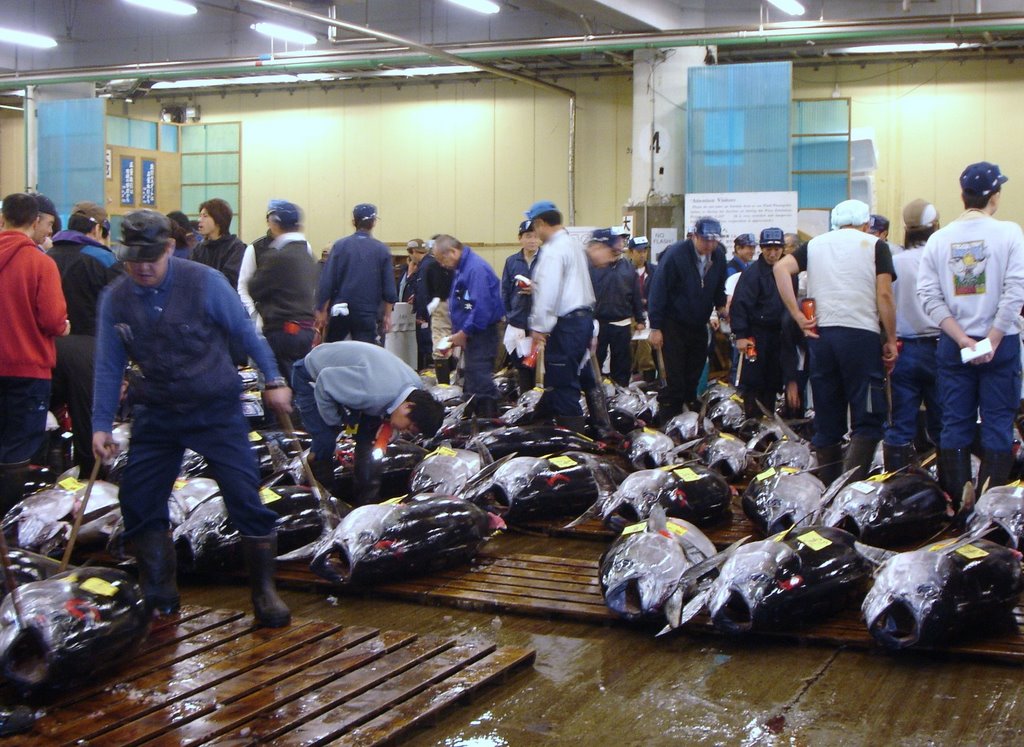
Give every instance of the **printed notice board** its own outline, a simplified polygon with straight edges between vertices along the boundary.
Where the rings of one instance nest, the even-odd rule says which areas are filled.
[[[141,205],[151,207],[156,205],[156,161],[151,159],[141,159]]]
[[[120,159],[120,205],[132,208],[135,204],[135,158],[123,156]]]

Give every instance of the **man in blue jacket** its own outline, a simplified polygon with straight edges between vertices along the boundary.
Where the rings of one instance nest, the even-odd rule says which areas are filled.
[[[397,299],[391,253],[387,246],[372,236],[377,216],[377,208],[370,204],[358,204],[353,210],[354,233],[335,242],[320,278],[316,299],[319,326],[326,324],[325,342],[344,340],[349,337],[354,340],[379,344],[378,319],[383,305],[383,332],[390,333],[392,308]]]
[[[474,396],[476,415],[485,418],[497,418],[497,389],[493,379],[493,370],[498,344],[497,324],[504,316],[499,279],[488,263],[457,239],[449,235],[441,235],[436,238],[434,251],[439,264],[455,273],[449,298],[449,308],[453,332],[451,340],[452,347],[463,347],[465,356],[463,391]]]
[[[532,305],[532,272],[539,256],[540,240],[528,219],[519,224],[519,241],[522,249],[508,257],[504,266],[501,282],[501,293],[503,303],[507,316],[506,346],[518,339],[529,337],[529,317]],[[523,358],[514,347],[509,351],[509,357],[513,361],[517,371],[517,381],[520,395],[531,389],[535,386],[535,369],[523,365]]]
[[[727,272],[725,251],[720,246],[721,224],[715,218],[703,217],[696,221],[692,238],[670,245],[662,254],[652,281],[648,301],[648,313],[651,330],[649,342],[656,349],[664,349],[667,386],[659,396],[659,417],[666,420],[681,412],[684,404],[697,408],[697,386],[708,357],[708,324],[717,329],[719,312],[724,314],[726,298],[724,286]]]
[[[276,513],[261,503],[256,459],[248,441],[249,427],[241,409],[241,380],[228,352],[229,339],[238,340],[266,377],[265,403],[273,410],[291,412],[291,393],[265,340],[257,334],[234,289],[219,272],[199,263],[172,258],[174,248],[169,219],[154,210],[138,210],[125,216],[122,226],[126,275],[104,289],[98,313],[93,422],[93,450],[97,459],[109,459],[118,451],[110,433],[129,357],[142,371],[129,390],[133,406],[131,439],[118,497],[125,525],[125,535],[134,545],[145,601],[153,612],[168,614],[178,610],[179,598],[175,580],[175,552],[169,525],[168,502],[186,447],[205,457],[222,492],[230,521],[242,535],[242,549],[249,571],[256,622],[269,628],[288,625],[291,614],[274,589],[274,568],[277,552]]]

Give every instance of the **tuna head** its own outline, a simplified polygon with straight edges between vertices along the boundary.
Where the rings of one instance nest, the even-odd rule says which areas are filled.
[[[815,522],[815,516],[821,502],[825,487],[818,478],[808,472],[797,472],[787,467],[769,469],[757,475],[748,486],[742,497],[742,507],[747,516],[768,536],[795,526],[804,526]]]
[[[369,504],[356,508],[343,519],[331,534],[324,538],[314,550],[314,556],[310,566],[313,571],[336,584],[345,584],[351,581],[354,571],[359,562],[374,549],[381,540],[386,528],[394,523],[393,516],[399,512],[399,506],[384,504]]]
[[[663,492],[671,490],[677,479],[669,472],[657,468],[631,473],[600,508],[600,517],[605,523],[614,528],[621,528],[625,523],[646,520],[653,506],[657,505]]]
[[[729,633],[746,633],[754,627],[775,595],[800,583],[799,569],[800,561],[796,552],[786,544],[770,540],[763,540],[739,548],[723,566],[720,574],[711,587],[708,609],[715,627]]]
[[[923,549],[896,555],[888,560],[879,571],[872,587],[864,599],[862,610],[869,632],[885,648],[898,649],[912,646],[929,637],[931,630],[951,625],[951,621],[942,619],[952,616],[953,608],[942,600],[944,589],[955,568],[947,554]]]
[[[995,487],[983,493],[976,503],[967,530],[972,533],[984,531],[987,527],[996,527],[985,534],[986,539],[1020,550],[1024,548],[1024,486],[1018,483],[1010,485]]]
[[[606,605],[619,616],[632,620],[655,616],[660,613],[666,600],[674,589],[687,564],[683,551],[676,541],[658,532],[642,531],[626,537],[610,549],[602,559],[600,579]]]
[[[646,428],[629,433],[628,457],[635,470],[650,469],[662,466],[668,463],[669,455],[676,445],[670,436],[650,428]]]
[[[429,492],[437,492],[451,495],[456,493],[464,487],[471,477],[479,472],[483,466],[481,456],[473,451],[442,446],[429,454],[413,469],[410,480],[410,493]]]

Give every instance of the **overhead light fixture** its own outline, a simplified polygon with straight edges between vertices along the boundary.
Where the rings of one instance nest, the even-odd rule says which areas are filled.
[[[0,41],[6,42],[22,46],[29,46],[34,48],[45,49],[53,48],[57,46],[57,42],[52,38],[37,34],[23,31],[5,28],[0,28]]]
[[[978,44],[959,44],[951,42],[931,42],[929,43],[901,43],[870,45],[840,48],[833,51],[840,53],[853,54],[889,54],[902,53],[947,51],[958,49],[977,48]]]
[[[472,66],[462,65],[453,65],[449,66],[433,66],[395,69],[381,71],[378,75],[390,77],[395,76],[422,76],[456,74],[477,71],[478,69]]]
[[[324,73],[302,73],[297,75],[281,73],[283,74],[271,74],[247,76],[235,78],[213,78],[191,79],[172,81],[160,81],[153,84],[150,90],[167,90],[250,85],[276,85],[292,83],[330,81],[348,79]]]
[[[768,2],[779,10],[791,16],[802,16],[805,12],[804,6],[796,0],[768,0]]]
[[[318,42],[315,36],[306,32],[272,23],[264,22],[259,22],[251,25],[250,28],[255,31],[264,35],[277,39],[303,45],[314,45]]]
[[[150,10],[154,10],[181,16],[188,16],[197,14],[197,8],[193,5],[183,0],[124,0],[133,5]]]
[[[455,4],[480,13],[487,14],[497,14],[500,10],[500,6],[496,3],[489,0],[448,0]]]

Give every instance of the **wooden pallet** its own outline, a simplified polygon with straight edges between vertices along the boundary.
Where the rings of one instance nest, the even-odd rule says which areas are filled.
[[[477,559],[474,567],[452,569],[427,577],[372,587],[374,595],[481,611],[530,615],[604,624],[623,622],[605,607],[599,584],[597,561],[524,554],[494,554],[485,550]],[[860,616],[859,607],[854,606],[834,618],[790,632],[764,633],[769,637],[813,644],[840,645],[865,649],[878,648]],[[988,660],[998,660],[1024,664],[1024,608],[1015,609],[1016,630],[991,637],[966,641],[943,648],[943,652]],[[339,591],[338,587],[329,584],[298,564],[280,564],[279,579],[286,581],[309,583]],[[683,628],[683,632],[718,634],[706,615],[700,615]]]
[[[390,744],[454,706],[465,696],[533,662],[533,649],[464,642],[403,632],[296,619],[289,627],[273,630],[253,627],[252,618],[241,613],[188,607],[154,629],[136,659],[105,680],[65,694],[44,705],[45,712],[31,733],[18,738],[18,745],[139,745],[245,744],[316,745],[327,743],[362,745]]]

